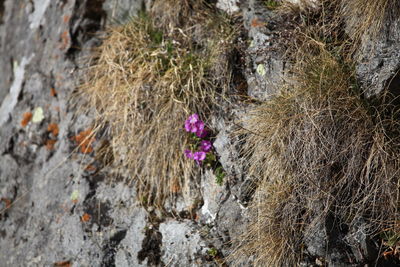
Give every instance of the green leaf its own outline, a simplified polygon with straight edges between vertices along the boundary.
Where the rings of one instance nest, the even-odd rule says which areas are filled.
[[[265,3],[267,9],[272,10],[277,9],[275,8],[279,7],[279,3],[275,0],[268,0],[263,2]]]
[[[389,230],[390,231],[385,231],[380,234],[380,238],[381,237],[383,241],[385,241],[387,246],[392,247],[397,245],[400,241],[400,233],[396,233],[396,232]]]
[[[207,250],[207,254],[213,257],[216,257],[218,253],[218,250],[215,248],[211,248]]]
[[[223,184],[223,181],[226,174],[222,167],[217,167],[219,168],[216,168],[214,173],[216,177],[216,183],[220,186],[224,185]]]
[[[174,48],[172,42],[169,40],[166,45],[167,53],[170,59],[172,57]]]
[[[210,162],[211,163],[216,161],[216,157],[212,152],[208,152],[206,155],[206,160]]]

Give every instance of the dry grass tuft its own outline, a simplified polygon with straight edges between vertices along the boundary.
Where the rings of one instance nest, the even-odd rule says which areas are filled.
[[[126,25],[109,28],[106,37],[96,53],[97,57],[93,66],[89,69],[87,81],[82,87],[82,94],[89,100],[90,106],[96,110],[97,129],[107,128],[112,139],[111,144],[114,151],[114,164],[123,169],[127,169],[130,176],[137,180],[139,195],[144,203],[161,206],[166,197],[180,191],[184,192],[192,175],[193,163],[183,157],[183,151],[187,146],[187,135],[183,129],[183,124],[188,115],[197,112],[204,121],[212,109],[216,107],[223,97],[230,78],[230,70],[228,64],[228,58],[236,32],[229,18],[220,14],[200,0],[168,1],[161,0],[155,2],[151,14],[143,14]]]
[[[308,0],[303,0],[296,4],[289,2],[284,2],[277,11],[283,19],[284,29],[281,33],[281,37],[276,40],[283,48],[282,50],[285,54],[287,60],[296,63],[299,59],[297,58],[303,54],[297,52],[300,50],[305,50],[307,45],[311,43],[318,43],[322,46],[324,46],[326,50],[334,52],[337,54],[344,55],[344,51],[350,50],[351,46],[349,39],[344,29],[344,21],[341,15],[341,6],[339,0],[323,0],[315,2],[311,2]],[[309,46],[310,53],[312,53],[313,46]]]
[[[375,234],[383,229],[395,227],[400,218],[399,207],[400,161],[398,157],[400,149],[398,112],[393,111],[390,104],[373,106],[368,104],[360,97],[351,67],[327,51],[321,44],[315,42],[306,48],[313,47],[312,53],[303,50],[293,70],[293,79],[281,93],[250,111],[243,122],[245,130],[239,133],[245,136],[244,141],[243,153],[248,162],[249,174],[257,178],[259,184],[251,207],[252,223],[242,239],[235,257],[254,255],[255,266],[294,266],[300,262],[304,252],[304,233],[320,223],[324,224],[330,218],[334,218],[335,224],[351,226],[361,219],[366,221],[371,234]]]
[[[284,4],[278,10],[284,18],[287,38],[283,42],[287,58],[293,64],[279,93],[270,100],[252,108],[243,121],[243,129],[237,133],[243,138],[243,154],[248,165],[248,175],[257,178],[257,188],[250,208],[251,222],[247,230],[238,240],[237,250],[232,254],[232,261],[253,257],[255,266],[297,266],[307,253],[307,242],[305,238],[308,233],[321,233],[320,225],[332,224],[337,228],[353,229],[361,221],[366,222],[367,230],[372,237],[383,231],[399,232],[400,213],[399,209],[400,161],[398,157],[400,150],[399,110],[393,103],[397,100],[387,95],[375,100],[365,100],[357,84],[352,64],[352,58],[362,36],[367,33],[374,38],[385,21],[390,21],[400,14],[399,2],[390,0],[371,1],[353,0],[320,0],[316,5],[302,0],[300,5]],[[346,25],[355,30],[349,32]]]
[[[305,36],[309,38],[320,37],[329,45],[338,45],[343,48],[343,40],[347,41],[348,56],[352,57],[357,50],[363,38],[367,37],[372,40],[379,38],[383,28],[384,23],[389,24],[400,18],[400,1],[396,0],[320,0],[315,2],[308,0],[300,0],[299,3],[284,2],[279,11],[285,18],[287,23],[294,20],[293,30],[288,25],[287,27],[292,34],[292,38],[296,40]],[[374,42],[370,42],[372,46]]]
[[[349,27],[348,27],[350,35],[356,44],[358,43],[365,33],[367,33],[374,38],[377,37],[382,28],[384,23],[390,23],[395,20],[400,16],[400,2],[397,0],[350,0],[346,1],[342,0],[342,13],[344,17],[346,17]]]

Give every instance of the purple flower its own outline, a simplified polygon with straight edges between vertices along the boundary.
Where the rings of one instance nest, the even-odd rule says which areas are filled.
[[[185,129],[187,132],[191,132],[191,125],[188,121],[187,119],[185,122]]]
[[[184,152],[185,156],[190,159],[194,159],[194,153],[191,151],[186,149]]]
[[[204,129],[205,130],[203,130],[196,132],[196,135],[200,138],[204,138],[208,136],[208,131]]]
[[[207,130],[206,132],[204,122],[200,121],[196,123],[195,128],[196,131],[195,132],[198,137],[203,138],[207,136]]]
[[[198,151],[194,153],[193,159],[199,164],[206,158],[206,153],[203,151]]]
[[[203,121],[200,120],[198,114],[195,113],[195,114],[190,115],[188,119],[185,122],[185,130],[188,132],[195,133],[199,138],[203,138],[207,136],[209,134],[208,133],[205,129],[205,125]]]
[[[195,126],[195,128],[196,132],[195,130],[196,135],[200,138],[204,138],[207,137],[208,133],[206,129],[205,130],[205,126],[204,122],[200,121],[198,121]]]
[[[206,152],[206,153],[210,151],[212,147],[212,145],[210,141],[204,140],[202,142],[201,140],[200,147],[201,151]]]
[[[196,133],[198,128],[198,123],[202,123],[199,119],[199,117],[197,113],[190,115],[188,119],[185,122],[185,130],[188,132]]]

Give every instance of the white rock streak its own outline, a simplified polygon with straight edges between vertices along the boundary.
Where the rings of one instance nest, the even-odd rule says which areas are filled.
[[[9,92],[4,99],[0,107],[0,127],[8,120],[9,116],[13,110],[18,101],[18,97],[21,91],[24,78],[25,71],[25,67],[31,60],[34,55],[32,55],[28,58],[24,57],[23,58],[21,62],[18,66],[14,66],[14,79]]]
[[[49,5],[51,1],[52,0],[34,0],[34,11],[33,13],[29,15],[30,29],[34,30],[34,29],[38,28],[41,23],[41,21],[44,16],[44,14]]]

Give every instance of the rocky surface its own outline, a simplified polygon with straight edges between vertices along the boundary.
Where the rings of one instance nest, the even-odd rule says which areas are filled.
[[[145,237],[141,235],[146,223],[146,212],[137,205],[133,188],[121,183],[106,183],[112,180],[104,174],[90,174],[84,167],[92,161],[91,157],[76,152],[70,137],[89,127],[92,120],[83,114],[76,117],[75,106],[71,97],[78,83],[82,59],[86,57],[95,43],[94,34],[104,26],[107,12],[101,7],[104,1],[94,0],[72,1],[32,1],[28,2],[5,1],[0,36],[1,65],[3,69],[0,75],[1,93],[0,119],[1,123],[0,138],[0,195],[2,199],[0,218],[1,231],[0,246],[0,266],[50,266],[56,263],[68,262],[75,266],[110,266],[119,261],[130,263],[127,254],[133,253],[133,264],[137,259],[137,254]],[[34,113],[32,119],[24,124],[23,117],[26,112]],[[57,133],[49,131],[49,124],[57,124]],[[133,249],[131,242],[136,242]]]
[[[374,38],[367,34],[364,34],[358,54],[357,74],[359,79],[366,88],[366,93],[368,96],[377,95],[387,89],[396,96],[400,96],[400,77],[399,73],[400,69],[400,51],[397,49],[400,44],[400,18],[397,16],[394,21],[388,23],[384,23],[383,27],[376,38]]]
[[[184,196],[166,207],[166,213],[162,213],[151,207],[143,208],[137,200],[134,185],[125,183],[106,168],[99,171],[101,163],[97,161],[95,153],[85,154],[79,152],[72,136],[90,128],[93,119],[90,115],[76,112],[78,98],[72,98],[80,81],[80,72],[86,65],[90,51],[99,41],[94,37],[109,23],[124,23],[139,10],[148,7],[150,0],[40,0],[24,1],[0,0],[0,119],[0,266],[69,266],[158,266],[218,266],[232,251],[231,243],[245,230],[247,219],[247,205],[254,191],[254,181],[245,175],[245,164],[240,159],[240,141],[231,136],[236,126],[235,121],[243,111],[243,107],[232,107],[212,120],[217,133],[214,145],[221,163],[227,173],[223,186],[215,185],[215,175],[206,170],[201,177],[199,196]],[[249,40],[244,72],[248,95],[259,100],[266,100],[277,91],[276,85],[280,82],[286,70],[286,63],[274,40],[279,29],[279,18],[272,12],[261,7],[260,1],[220,0],[216,6],[229,13],[242,12]],[[357,73],[363,82],[376,88],[371,94],[379,93],[389,82],[394,92],[399,88],[400,80],[397,74],[400,54],[393,43],[399,43],[400,23],[388,24],[386,34],[372,49],[365,40]],[[334,234],[327,221],[318,233],[310,232],[306,238],[309,254],[313,257],[327,256],[332,267],[345,256],[333,248],[327,252],[328,240]],[[360,231],[361,227],[350,231],[343,239],[354,248],[357,260],[361,261],[373,252],[368,252],[370,240]],[[194,210],[187,209],[195,197],[198,204]],[[32,118],[25,123],[23,119],[27,112],[32,112]],[[48,126],[56,123],[59,131],[55,134]],[[242,266],[251,266],[251,259],[246,259]],[[304,266],[314,265],[305,260]]]
[[[244,20],[244,24],[249,34],[250,44],[247,50],[248,56],[246,57],[247,63],[246,77],[248,85],[248,95],[261,100],[266,100],[280,90],[276,87],[282,82],[283,75],[285,74],[285,62],[283,54],[278,44],[275,40],[279,25],[279,17],[275,13],[263,8],[263,3],[255,0],[249,0],[243,12]]]
[[[196,220],[171,214],[161,214],[155,210],[142,208],[136,199],[134,186],[118,180],[108,169],[98,171],[91,166],[99,167],[94,153],[81,154],[72,138],[92,125],[92,116],[76,112],[78,99],[72,97],[80,81],[80,74],[93,47],[99,42],[94,36],[108,23],[120,23],[126,21],[140,9],[146,6],[147,1],[84,0],[32,1],[23,2],[7,0],[0,2],[1,17],[0,32],[0,64],[2,68],[0,75],[0,198],[0,266],[47,266],[67,264],[74,266],[147,266],[162,265],[181,266],[216,265],[216,259],[221,260],[229,251],[230,236],[241,232],[231,225],[242,225],[242,211],[236,197],[230,193],[228,182],[223,186],[216,186],[214,174],[206,172],[201,183],[202,204],[196,212]],[[233,165],[228,134],[221,133],[216,140],[221,144],[219,151],[227,164]],[[183,198],[172,205],[175,212],[184,214],[187,207]],[[220,5],[230,13],[238,10],[234,0]],[[237,171],[232,170],[227,180],[237,181]],[[51,124],[57,124],[58,130],[56,134],[49,128]],[[24,122],[26,113],[31,113],[32,117]]]

